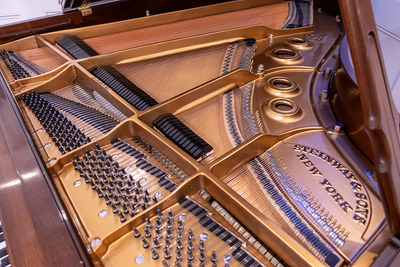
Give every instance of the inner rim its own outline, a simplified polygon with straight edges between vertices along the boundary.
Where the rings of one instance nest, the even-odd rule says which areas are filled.
[[[292,104],[288,102],[279,101],[275,103],[274,106],[278,111],[285,112],[285,113],[293,110],[293,106]]]
[[[300,45],[304,45],[308,43],[307,40],[306,40],[302,38],[289,38],[288,41],[290,43]]]
[[[291,88],[293,84],[290,80],[282,79],[275,79],[271,82],[274,87],[280,89],[287,89]]]
[[[296,58],[298,55],[299,54],[295,51],[291,49],[284,48],[280,48],[273,51],[273,55],[279,58],[290,59]]]

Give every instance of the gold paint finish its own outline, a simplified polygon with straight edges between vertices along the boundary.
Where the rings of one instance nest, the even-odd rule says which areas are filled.
[[[302,118],[303,114],[302,110],[299,107],[296,103],[291,100],[287,99],[279,98],[275,98],[277,99],[273,99],[265,105],[265,113],[271,118],[281,122],[289,122],[296,121]]]
[[[78,78],[84,81],[128,118],[101,137],[64,155],[60,154],[53,145],[45,146],[52,141],[42,129],[41,124],[23,104],[18,107],[45,162],[52,161],[46,166],[84,244],[91,246],[89,252],[95,266],[136,266],[135,257],[141,254],[145,256],[143,266],[160,266],[162,258],[153,261],[150,249],[143,249],[141,241],[133,237],[132,227],[136,227],[143,233],[146,217],[154,220],[158,209],[178,208],[179,198],[192,197],[209,209],[215,219],[236,234],[241,235],[197,195],[203,188],[230,213],[291,266],[326,266],[288,232],[292,230],[280,226],[257,207],[251,197],[251,186],[257,182],[254,172],[245,176],[236,186],[249,189],[249,195],[243,196],[223,182],[224,178],[241,169],[252,159],[271,149],[276,150],[287,169],[303,189],[308,188],[334,216],[350,233],[348,241],[335,252],[343,263],[357,263],[358,258],[367,261],[381,249],[383,242],[379,235],[384,229],[382,208],[376,189],[366,174],[371,165],[344,135],[331,131],[335,120],[328,103],[318,98],[320,90],[329,88],[320,71],[335,64],[331,56],[341,39],[340,27],[334,19],[319,13],[315,14],[315,21],[322,27],[285,30],[277,30],[251,22],[243,27],[227,26],[218,32],[205,30],[192,35],[186,33],[163,40],[133,43],[126,41],[135,32],[162,27],[164,23],[188,25],[200,17],[224,15],[214,6],[85,28],[45,34],[2,45],[0,49],[26,51],[38,48],[39,43],[44,46],[49,61],[68,62],[46,74],[14,82],[10,79],[9,89],[14,93],[14,101],[21,103],[22,95],[31,92],[55,92],[71,85]],[[190,177],[184,182],[171,175],[179,187],[172,192],[162,189],[163,198],[155,205],[149,207],[123,223],[79,175],[72,165],[75,155],[79,157],[99,146],[108,149],[112,140],[119,139],[127,140],[136,134],[170,160]],[[320,183],[322,178],[314,178],[305,164],[298,159],[292,148],[296,143],[323,151],[339,160],[355,173],[369,199],[370,215],[367,226],[354,224],[350,215],[342,212]],[[223,120],[223,95],[228,91],[234,91],[254,81],[253,101],[247,103],[252,111],[259,114],[260,132],[237,146],[230,144],[229,133]],[[172,113],[215,147],[213,158],[203,165],[192,158],[172,142],[152,128],[153,120],[165,113]],[[113,65],[160,103],[144,111],[139,111],[87,71],[98,65]],[[257,41],[253,67],[254,72],[261,63],[266,71],[257,73],[239,69],[219,77],[221,64],[216,65],[225,54],[228,43],[254,37]],[[64,34],[75,34],[89,43],[98,45],[101,55],[75,61],[54,44],[54,39]],[[310,160],[350,204],[355,209],[354,193],[338,171],[306,154]],[[252,8],[259,11],[268,8],[281,10],[283,3],[275,5],[278,1],[235,1],[218,5],[233,13]],[[114,48],[97,41],[111,36],[122,34],[126,42]],[[245,247],[267,266],[272,266],[248,241]],[[207,63],[198,71],[196,66],[203,56],[199,51],[207,51]],[[302,216],[306,213],[290,196],[285,195]],[[169,80],[165,77],[173,66],[177,69]],[[315,222],[309,219],[310,227],[320,231]],[[1,64],[3,77],[10,77],[8,73]],[[161,164],[152,159],[152,163],[168,172]],[[274,36],[272,44],[269,38],[270,33]],[[100,244],[91,243],[98,238]],[[187,220],[194,221],[196,217],[192,216]],[[321,239],[328,238],[322,232]],[[183,60],[181,55],[190,55]],[[198,52],[201,56],[192,56]]]

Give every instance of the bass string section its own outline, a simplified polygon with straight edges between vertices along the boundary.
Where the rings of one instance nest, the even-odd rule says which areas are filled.
[[[340,260],[334,251],[338,246],[343,245],[348,234],[340,225],[336,225],[337,221],[333,220],[329,214],[324,212],[324,209],[314,198],[308,190],[301,190],[282,165],[277,163],[275,152],[267,151],[262,155],[253,159],[248,163],[222,180],[226,184],[269,218],[273,222],[316,256],[319,260],[324,261],[330,266],[335,266]]]

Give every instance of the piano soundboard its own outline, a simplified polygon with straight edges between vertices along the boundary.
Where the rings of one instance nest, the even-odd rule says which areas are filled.
[[[329,102],[329,81],[339,60],[338,49],[343,34],[340,21],[321,13],[314,13],[314,27],[280,29],[272,23],[285,24],[284,16],[269,23],[268,16],[287,15],[287,3],[254,6],[221,14],[206,8],[215,27],[212,31],[202,24],[203,18],[194,18],[172,21],[169,36],[157,16],[137,19],[138,23],[146,22],[147,39],[141,36],[143,30],[132,21],[33,36],[0,47],[2,76],[7,79],[10,92],[51,178],[51,186],[55,187],[94,266],[240,266],[253,267],[276,266],[348,266],[356,262],[369,248],[369,242],[379,235],[385,218],[378,195],[379,190],[368,172],[373,166],[347,138],[340,123],[336,121]],[[3,246],[0,251],[1,266],[10,266]],[[193,32],[187,35],[187,27],[193,27]],[[247,16],[254,16],[250,23]]]

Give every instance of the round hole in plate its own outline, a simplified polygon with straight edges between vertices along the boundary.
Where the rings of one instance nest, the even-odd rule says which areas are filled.
[[[80,186],[82,182],[81,180],[78,180],[74,182],[73,185],[76,186]]]
[[[287,48],[277,48],[272,51],[272,56],[277,57],[275,58],[286,59],[296,59],[300,57],[300,54],[295,50]]]
[[[295,51],[288,49],[278,49],[274,51],[274,53],[276,56],[285,58],[288,57],[294,57],[296,55]]]
[[[292,87],[293,85],[293,84],[290,80],[286,79],[273,79],[271,82],[273,86],[274,87],[280,89],[288,89]]]
[[[282,98],[277,98],[268,102],[266,111],[268,115],[275,119],[282,121],[295,121],[301,118],[303,113],[301,109],[295,102],[290,99]]]
[[[112,159],[115,160],[118,158],[118,154],[116,154],[112,156]]]
[[[183,221],[182,222],[186,220],[187,220],[187,215],[184,213],[179,216],[179,220]]]
[[[51,146],[51,143],[47,143],[43,146],[47,147]]]
[[[160,193],[158,191],[155,195],[155,197],[158,199],[160,199],[164,196]]]
[[[101,218],[103,218],[107,216],[108,212],[105,210],[103,210],[97,215]]]
[[[292,107],[291,103],[287,102],[276,102],[275,104],[275,108],[279,111],[286,112],[291,111],[293,109],[293,105]]]
[[[283,77],[275,76],[277,77],[272,77],[267,80],[266,84],[265,89],[271,93],[280,96],[292,96],[296,95],[300,93],[300,88],[291,78]],[[272,88],[273,90],[270,89]]]
[[[143,178],[139,180],[140,185],[142,185],[142,186],[146,184],[147,183],[147,179],[145,178]]]
[[[144,262],[145,258],[146,257],[142,254],[138,254],[140,255],[136,256],[135,261],[136,264],[140,264]]]
[[[289,38],[288,41],[290,43],[296,45],[308,45],[308,41],[305,39],[297,37],[291,37],[293,38]]]
[[[101,242],[100,238],[97,237],[95,238],[91,241],[91,246],[94,247],[100,244],[100,240]]]

